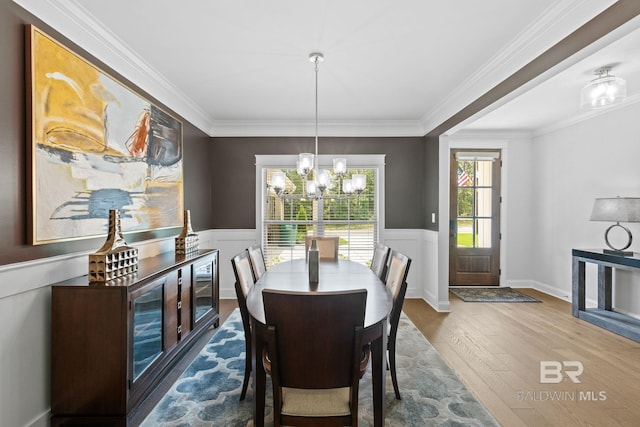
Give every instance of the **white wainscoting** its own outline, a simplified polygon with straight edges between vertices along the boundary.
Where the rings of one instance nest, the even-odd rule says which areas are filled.
[[[47,427],[50,413],[49,383],[50,379],[50,284],[86,274],[88,269],[88,251],[26,262],[0,266],[0,322],[3,326],[0,330],[0,363],[2,367],[2,380],[0,384],[0,425]],[[438,295],[437,270],[437,232],[412,229],[386,229],[381,234],[385,244],[404,253],[412,259],[408,280],[407,298],[422,298],[439,311],[448,311],[448,295]],[[201,248],[220,250],[220,298],[235,299],[234,276],[230,260],[237,253],[252,245],[260,242],[260,236],[255,229],[228,230],[207,230],[198,232]],[[134,243],[141,259],[174,250],[174,238],[167,238]]]
[[[235,283],[235,278],[231,262],[232,257],[251,246],[260,243],[260,238],[259,233],[254,229],[225,229],[223,230],[209,230],[205,233],[210,237],[210,243],[209,247],[214,248],[219,250],[220,294],[220,299],[236,299],[234,283]]]
[[[50,284],[87,274],[88,270],[88,254],[94,251],[90,251],[0,266],[0,322],[3,326],[0,330],[0,364],[2,371],[0,377],[0,426],[10,426],[45,427],[49,425],[50,409],[50,333],[51,299]],[[174,250],[174,240],[172,239],[151,240],[134,244],[141,258],[153,256],[160,253]]]
[[[408,278],[407,298],[422,298],[438,311],[449,311],[448,295],[438,295],[437,272],[437,232],[415,229],[386,229],[383,233],[383,243],[409,256],[412,260]],[[256,230],[246,229],[239,230],[209,230],[205,233],[200,233],[201,243],[204,239],[202,234],[206,234],[209,243],[207,247],[217,248],[220,252],[220,297],[224,299],[235,299],[234,281],[235,280],[230,260],[234,255],[251,245],[260,243],[260,236]]]

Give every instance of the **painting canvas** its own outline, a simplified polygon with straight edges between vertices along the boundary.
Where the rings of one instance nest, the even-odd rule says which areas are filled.
[[[33,245],[105,235],[107,231],[109,209],[120,209],[122,229],[124,233],[182,226],[183,207],[182,123],[33,26],[27,26],[27,54],[30,124],[30,218],[29,237]]]

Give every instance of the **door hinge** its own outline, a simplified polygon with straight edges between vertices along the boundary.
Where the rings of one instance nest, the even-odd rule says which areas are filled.
[[[499,267],[498,273],[500,277],[501,274],[501,269]]]

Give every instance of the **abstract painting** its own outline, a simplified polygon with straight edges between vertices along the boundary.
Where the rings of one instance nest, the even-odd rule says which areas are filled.
[[[29,239],[32,245],[102,236],[107,233],[109,209],[119,209],[123,233],[182,226],[183,209],[183,168],[182,123],[170,115],[30,24],[27,28],[27,45],[29,134]]]

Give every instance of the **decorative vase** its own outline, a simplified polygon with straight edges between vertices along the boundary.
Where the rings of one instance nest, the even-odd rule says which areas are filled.
[[[199,237],[193,230],[191,225],[190,210],[185,210],[183,217],[183,228],[180,234],[175,239],[175,250],[176,254],[184,255],[199,251]]]
[[[104,282],[131,274],[137,271],[138,267],[138,249],[127,245],[123,237],[121,227],[120,214],[119,210],[109,210],[107,239],[104,244],[97,252],[89,255],[89,282]]]
[[[311,245],[308,254],[309,283],[319,283],[319,252],[316,239],[311,240]]]

